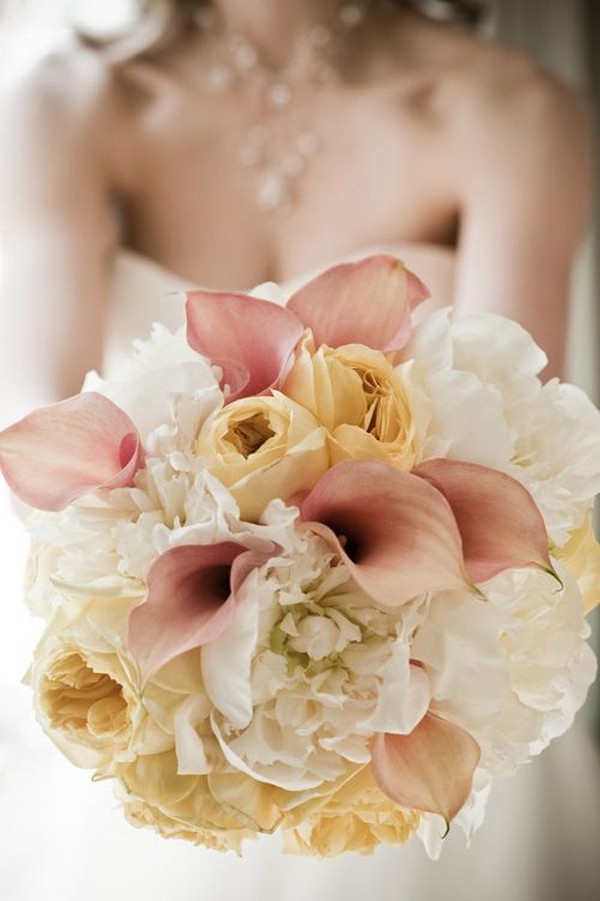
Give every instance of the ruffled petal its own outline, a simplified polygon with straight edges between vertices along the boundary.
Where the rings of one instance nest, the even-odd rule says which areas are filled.
[[[471,791],[474,772],[480,760],[480,747],[471,735],[461,728],[429,712],[409,735],[381,733],[376,736],[372,750],[372,771],[379,788],[394,801],[403,807],[442,815],[449,823],[465,803]]]
[[[303,325],[293,312],[268,301],[243,295],[208,291],[194,291],[186,295],[187,340],[191,347],[223,369],[222,387],[229,387],[228,401],[241,397],[261,394],[278,383],[285,375],[292,358],[292,353],[304,331]]]
[[[302,518],[342,556],[356,580],[369,595],[384,605],[397,606],[424,592],[467,585],[468,579],[464,569],[460,534],[449,503],[441,493],[424,479],[399,471],[380,461],[352,460],[339,463],[328,471],[300,504]]]
[[[239,600],[234,621],[229,629],[214,641],[203,647],[201,657],[201,669],[205,691],[214,706],[238,729],[245,728],[251,720],[253,711],[251,678],[252,658],[255,652],[258,636],[259,610],[257,597],[251,594]],[[244,554],[237,558],[236,562],[248,555]]]
[[[538,567],[553,574],[548,548],[548,537],[542,516],[527,489],[507,474],[478,464],[444,459],[433,459],[419,465],[413,472],[440,490],[449,503],[456,518],[462,539],[466,570],[472,582],[483,582],[509,568],[524,567]]]
[[[325,344],[331,347],[360,343],[377,350],[394,351],[404,346],[410,337],[410,309],[417,302],[429,296],[427,289],[414,274],[405,269],[401,261],[390,255],[376,255],[355,263],[345,263],[331,268],[304,286],[292,296],[287,306],[313,333],[316,347]]]
[[[35,410],[0,434],[0,467],[8,484],[20,499],[31,506],[42,510],[55,511],[63,509],[79,497],[94,489],[130,486],[142,461],[143,451],[139,434],[131,419],[119,407],[102,395],[94,392],[85,392],[53,405]]]

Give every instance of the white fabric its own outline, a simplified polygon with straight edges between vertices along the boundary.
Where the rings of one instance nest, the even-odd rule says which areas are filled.
[[[0,723],[0,881],[2,901],[164,901],[223,901],[273,899],[280,901],[360,901],[371,897],[381,901],[436,901],[440,899],[502,901],[595,901],[600,883],[600,761],[581,716],[573,730],[515,778],[495,786],[484,825],[467,851],[460,831],[452,831],[438,863],[429,861],[418,841],[402,850],[382,848],[370,858],[350,855],[327,861],[281,856],[278,836],[266,837],[248,846],[243,860],[174,841],[166,841],[150,832],[135,830],[125,822],[112,796],[110,783],[91,784],[89,773],[74,769],[33,725],[28,690],[18,685],[14,665],[27,662],[33,633],[24,612],[17,634],[3,635],[0,659],[11,664],[0,668],[0,686],[3,690]],[[126,253],[117,260],[106,344],[105,366],[108,370],[127,348],[132,336],[145,337],[154,318],[174,327],[183,317],[183,302],[171,292],[190,286],[181,278],[137,255]],[[428,248],[397,248],[405,259]],[[17,571],[5,561],[2,573]]]

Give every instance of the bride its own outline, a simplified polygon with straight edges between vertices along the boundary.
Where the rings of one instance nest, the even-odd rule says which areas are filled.
[[[550,358],[545,376],[562,374],[571,266],[585,224],[590,176],[588,122],[582,101],[526,57],[427,18],[412,4],[379,0],[148,0],[135,32],[103,45],[88,39],[47,58],[5,101],[0,186],[3,226],[4,288],[0,327],[7,336],[0,359],[1,384],[19,387],[3,394],[2,418],[8,423],[35,406],[77,392],[88,368],[112,369],[134,337],[146,336],[152,320],[177,325],[182,311],[172,291],[193,285],[240,290],[271,279],[290,286],[332,262],[382,249],[397,254],[427,284],[438,307],[451,303],[457,315],[486,309],[515,318],[531,331]],[[322,862],[282,858],[271,838],[256,844],[241,861],[135,832],[118,819],[98,785],[74,799],[75,774],[58,763],[52,749],[36,751],[18,807],[36,804],[35,852],[44,847],[36,873],[16,866],[25,846],[12,838],[14,899],[126,898],[260,897],[358,899],[373,891],[380,898],[486,897],[516,901],[591,899],[600,874],[593,846],[598,829],[598,766],[583,737],[574,736],[499,791],[469,853],[451,840],[438,865],[427,862],[418,848]],[[442,3],[462,19],[474,15],[474,3]]]

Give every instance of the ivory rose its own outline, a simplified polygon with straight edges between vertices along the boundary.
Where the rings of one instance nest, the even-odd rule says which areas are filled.
[[[300,821],[284,831],[284,847],[287,852],[328,857],[349,851],[365,854],[371,854],[380,842],[396,846],[405,844],[418,828],[421,818],[419,812],[399,807],[378,788],[369,767],[361,767],[352,778],[327,797],[324,803],[313,812],[307,812],[304,819],[299,818],[305,812],[301,806],[295,813]]]
[[[39,721],[49,736],[75,765],[87,768],[105,766],[116,756],[126,754],[133,737],[135,723],[142,714],[134,687],[116,653],[107,653],[78,635],[72,624],[65,624],[64,616],[58,615],[37,647],[29,676],[34,692],[34,702]]]
[[[410,470],[416,459],[415,432],[408,396],[400,377],[384,353],[361,345],[351,344],[335,348],[322,345],[316,351],[312,335],[308,331],[298,347],[294,363],[282,389],[286,395],[306,407],[330,433],[332,464],[348,458],[362,459],[382,458],[399,469]]]
[[[271,785],[259,782],[246,775],[223,769],[223,761],[214,760],[210,775],[181,774],[176,755],[173,751],[140,757],[128,764],[120,764],[113,768],[112,774],[118,777],[118,791],[125,797],[125,812],[129,819],[137,825],[151,826],[163,835],[180,837],[221,850],[235,849],[239,851],[243,840],[256,837],[256,832],[271,832],[283,819],[282,809],[291,796]]]
[[[591,510],[582,526],[571,533],[569,540],[564,547],[554,549],[554,553],[557,559],[564,563],[577,582],[582,598],[584,609],[586,613],[597,607],[600,602],[600,545],[595,536]]]
[[[219,410],[202,428],[195,445],[195,453],[204,457],[212,473],[228,487],[239,506],[241,519],[256,522],[267,505],[274,498],[288,498],[300,491],[312,488],[330,465],[326,431],[308,410],[276,391],[272,396],[247,397],[234,402]]]
[[[35,652],[27,678],[33,689],[36,712],[41,725],[56,745],[77,766],[102,770],[118,761],[130,760],[137,754],[152,754],[176,747],[179,754],[184,752],[182,731],[185,727],[185,709],[177,711],[190,693],[196,693],[202,688],[197,665],[191,654],[183,655],[159,673],[145,688],[143,700],[140,695],[137,672],[132,656],[118,641],[112,642],[108,636],[124,634],[127,616],[136,598],[97,599],[78,605],[64,604],[53,617]]]

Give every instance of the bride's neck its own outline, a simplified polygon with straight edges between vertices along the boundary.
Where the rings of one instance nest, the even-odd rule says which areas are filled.
[[[226,28],[241,30],[256,47],[264,61],[276,67],[284,66],[293,54],[299,39],[316,25],[331,20],[341,5],[340,0],[252,0],[252,4],[246,0],[213,0],[213,5]]]

